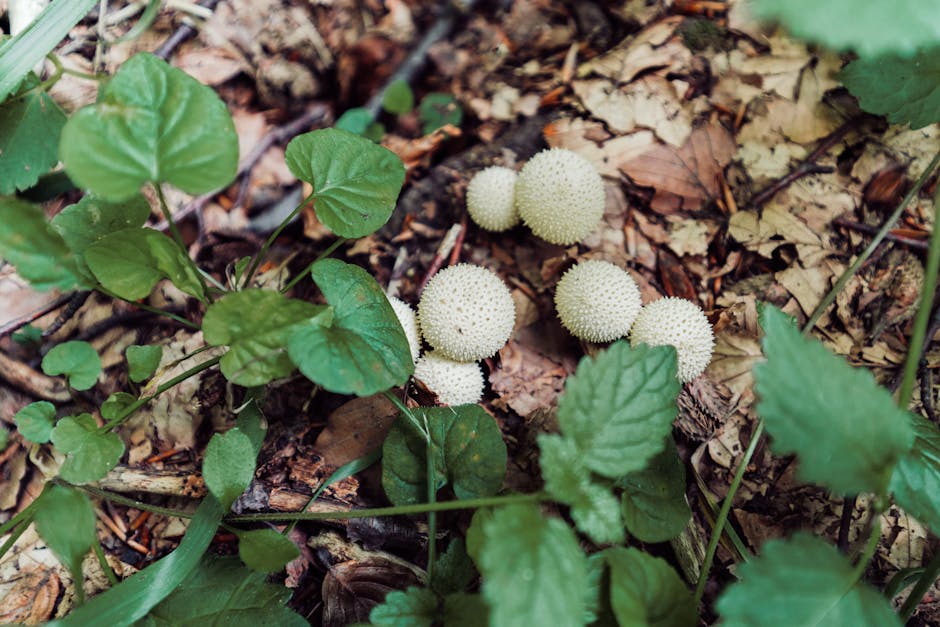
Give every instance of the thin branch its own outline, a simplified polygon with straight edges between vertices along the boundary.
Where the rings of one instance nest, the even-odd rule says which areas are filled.
[[[48,303],[28,314],[0,325],[0,339],[34,322],[40,318],[65,305],[71,301],[75,293],[70,292],[57,297]]]
[[[169,38],[154,51],[154,55],[166,61],[181,44],[192,37],[197,33],[197,29],[189,18],[185,18],[180,26],[172,34]],[[212,12],[220,1],[218,0],[203,0],[198,5]]]

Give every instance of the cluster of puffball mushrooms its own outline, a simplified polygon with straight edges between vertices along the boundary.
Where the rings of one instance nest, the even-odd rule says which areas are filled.
[[[414,375],[446,405],[477,403],[482,397],[484,381],[478,361],[492,356],[504,346],[514,329],[515,311],[510,292],[499,276],[484,267],[463,263],[442,270],[429,281],[421,297],[417,315],[403,300],[389,298],[409,341],[415,365]],[[562,325],[575,337],[590,342],[608,342],[629,335],[631,344],[674,345],[678,356],[678,378],[685,384],[703,373],[711,358],[714,343],[712,329],[703,311],[694,302],[670,296],[642,305],[638,286],[627,271],[607,261],[585,260],[568,269],[556,286],[555,306]],[[553,244],[570,245],[582,240],[596,228],[604,215],[605,193],[601,177],[590,162],[570,150],[556,148],[539,152],[519,172],[495,165],[481,171],[471,179],[466,193],[468,214],[480,227],[492,231],[505,231],[522,221],[537,236]],[[434,349],[421,356],[421,336]]]

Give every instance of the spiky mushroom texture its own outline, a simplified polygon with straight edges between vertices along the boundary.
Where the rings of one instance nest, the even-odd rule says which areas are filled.
[[[482,374],[479,364],[475,362],[457,362],[442,356],[436,351],[431,351],[420,358],[415,367],[414,377],[419,380],[438,397],[439,402],[444,405],[454,405],[471,404],[479,402],[482,397],[484,383]]]
[[[414,311],[408,304],[396,297],[392,296],[386,296],[403,329],[405,335],[408,342],[413,362],[417,362],[420,356],[421,346],[421,338],[416,315]]]
[[[515,171],[505,167],[493,166],[479,172],[471,179],[466,192],[467,211],[472,220],[481,227],[490,231],[504,231],[516,225],[520,219],[515,204],[515,187],[517,176]]]
[[[598,260],[589,260],[578,263],[566,272],[556,286],[555,299],[556,310],[564,327],[576,337],[591,342],[607,342],[627,335],[641,308],[641,298],[638,286],[628,272],[609,262]]]
[[[503,347],[512,332],[515,319],[515,309],[509,289],[496,274],[485,268],[470,264],[459,264],[440,271],[428,283],[419,302],[418,311],[419,326],[426,341],[443,356],[461,362],[470,362],[490,357]]]
[[[631,344],[635,346],[642,343],[652,346],[671,345],[676,348],[678,359],[678,378],[684,383],[691,381],[703,372],[711,360],[714,343],[714,338],[711,326],[702,309],[689,300],[673,297],[669,297],[654,301],[643,306],[631,330]]]
[[[516,204],[520,217],[536,236],[554,244],[569,245],[578,242],[588,236],[598,225],[603,216],[605,205],[605,194],[603,182],[595,167],[585,158],[569,150],[556,148],[539,152],[523,167],[518,176],[516,187]]]

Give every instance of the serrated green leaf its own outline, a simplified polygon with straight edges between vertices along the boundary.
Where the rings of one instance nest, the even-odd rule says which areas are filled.
[[[0,105],[0,195],[9,195],[32,187],[40,177],[58,163],[58,151],[59,135],[66,121],[65,113],[45,91],[27,92]],[[28,82],[26,88],[31,86]]]
[[[442,597],[449,594],[463,592],[473,580],[476,574],[475,569],[466,549],[464,541],[458,537],[450,542],[446,551],[438,557],[433,570],[433,577],[429,583],[429,587]]]
[[[188,294],[200,299],[204,298],[203,286],[188,260],[185,252],[171,239],[159,231],[147,228],[128,228],[108,234],[86,248],[84,255],[85,261],[93,274],[104,287],[121,298],[132,301],[144,298],[150,294],[157,282],[165,278],[171,280],[176,287]]]
[[[876,384],[870,372],[861,368],[852,368],[842,359],[827,351],[820,342],[803,337],[791,323],[789,316],[766,304],[760,311],[760,324],[765,334],[762,343],[767,362],[754,366],[755,388],[760,399],[756,408],[772,437],[771,448],[781,454],[796,453],[799,457],[798,476],[842,494],[873,493],[884,494],[897,461],[911,448],[914,436],[907,413],[896,407],[890,393]]]
[[[452,95],[448,93],[433,92],[426,95],[422,100],[419,106],[419,117],[423,123],[423,133],[427,135],[448,124],[458,126],[462,123],[463,111]]]
[[[125,354],[128,364],[130,380],[134,382],[140,382],[149,378],[153,375],[160,363],[163,353],[163,349],[162,345],[131,345],[126,349]]]
[[[320,318],[298,326],[287,340],[289,357],[306,377],[331,392],[367,396],[405,383],[413,371],[414,367],[408,342],[400,323],[382,289],[371,275],[361,268],[335,259],[326,259],[315,263],[310,273],[332,310],[332,320]]]
[[[478,565],[483,576],[482,593],[491,609],[490,618],[492,627],[534,625],[552,625],[556,627],[580,626],[584,614],[587,583],[586,559],[572,530],[560,519],[544,517],[536,505],[516,504],[495,509],[491,518],[482,522],[483,540]]]
[[[644,467],[647,461],[662,450],[665,436],[671,432],[671,426],[677,412],[676,400],[680,387],[676,377],[677,365],[675,349],[669,346],[651,347],[644,345],[633,347],[626,341],[620,340],[593,358],[582,359],[574,375],[568,378],[564,392],[559,399],[558,418],[563,435],[576,443],[588,468],[606,477],[616,478]]]
[[[91,504],[87,496],[77,490],[58,485],[51,485],[45,489],[39,498],[34,519],[36,531],[57,557],[69,570],[75,581],[83,581],[81,565],[83,558],[97,540],[95,524],[96,518]]]
[[[539,434],[538,439],[541,468],[546,490],[552,498],[571,507],[571,516],[579,530],[598,544],[617,543],[624,541],[623,522],[621,518],[619,502],[608,488],[593,481],[590,472],[584,464],[578,446],[571,440],[557,435]]]
[[[87,194],[78,203],[68,206],[51,219],[50,223],[53,230],[60,235],[75,256],[79,269],[93,284],[95,279],[84,260],[84,252],[91,245],[106,235],[123,229],[141,227],[149,217],[151,210],[145,198],[138,194],[125,201],[111,203]]]
[[[248,487],[254,475],[256,458],[253,446],[248,436],[234,428],[226,432],[214,434],[207,446],[203,462],[202,470],[207,488],[221,503],[225,511],[229,510],[232,504]]]
[[[392,82],[388,87],[383,95],[382,104],[383,109],[389,113],[396,115],[400,115],[410,112],[414,106],[414,95],[406,80],[399,79]]]
[[[506,467],[507,453],[500,431],[493,418],[479,405],[464,405],[455,407],[424,407],[411,410],[420,421],[425,420],[430,429],[435,480],[439,488],[449,482],[459,500],[494,495],[501,486]],[[397,505],[425,502],[427,498],[427,446],[423,437],[404,416],[398,416],[383,444],[383,486],[390,501]]]
[[[228,294],[207,309],[202,326],[206,342],[212,345],[229,346],[229,350],[222,358],[220,365],[225,378],[238,385],[247,386],[263,385],[277,378],[286,377],[294,371],[295,367],[286,350],[288,339],[304,322],[316,325],[321,315],[327,313],[325,307],[289,298],[275,291],[260,289],[248,289]]]
[[[70,386],[77,390],[86,390],[95,385],[102,368],[101,362],[96,350],[89,343],[82,341],[69,341],[54,346],[44,357],[41,363],[41,367],[44,373],[50,376],[66,375]]]
[[[374,607],[370,612],[369,621],[377,627],[431,627],[436,617],[438,605],[438,598],[433,592],[427,589],[413,586],[403,591],[399,590],[388,593],[383,603]]]
[[[100,479],[116,466],[124,452],[124,444],[118,435],[112,432],[104,433],[99,431],[93,416],[86,413],[77,416],[63,418],[57,423],[50,436],[50,440],[59,451],[66,454],[66,459],[60,468],[59,475],[68,482],[75,484],[91,483]]]
[[[55,416],[56,410],[54,405],[46,401],[39,401],[28,404],[17,412],[14,417],[14,421],[20,434],[29,441],[39,444],[48,442],[55,423]]]
[[[107,421],[114,420],[120,416],[124,411],[138,400],[137,397],[125,392],[117,392],[110,395],[101,405],[100,412],[103,419]]]
[[[940,120],[940,48],[934,47],[927,50],[921,50],[912,59],[893,55],[857,59],[848,64],[839,76],[850,92],[858,98],[861,108],[868,112],[887,116],[888,121],[895,124],[910,124],[912,129],[918,129]]]
[[[168,183],[191,194],[202,194],[225,186],[235,177],[238,159],[238,143],[232,119],[225,105],[212,89],[149,53],[139,53],[124,63],[99,94],[98,102],[75,112],[62,131],[60,155],[69,176],[78,184],[107,199],[122,200],[135,194],[145,182]]]
[[[915,434],[914,446],[901,458],[894,471],[889,486],[897,504],[908,513],[927,525],[936,533],[940,530],[940,431],[935,425],[919,415],[909,414]]]
[[[467,552],[478,568],[485,540],[483,532],[483,527],[493,516],[494,512],[494,508],[480,508],[475,511],[471,519],[471,523],[467,530],[466,537],[466,546]]]
[[[448,627],[488,627],[489,623],[489,609],[479,594],[454,593],[445,597],[442,624]]]
[[[604,551],[610,570],[610,598],[613,611],[620,627],[694,627],[698,622],[692,596],[674,569],[663,560],[644,553],[634,548],[614,547]]]
[[[317,216],[324,225],[337,235],[349,238],[362,237],[375,231],[387,221],[393,210],[404,179],[405,169],[400,159],[391,151],[353,133],[334,128],[317,130],[296,137],[288,144],[285,155],[288,167],[295,176],[313,186],[314,208]]]
[[[208,625],[224,625],[228,627],[259,627],[269,625],[279,627],[307,627],[307,621],[286,606],[292,592],[282,585],[265,583],[265,574],[251,571],[242,566],[237,558],[205,556],[195,569],[175,590],[149,613],[150,624],[162,627],[202,627]]]
[[[935,3],[925,3],[921,0],[895,0],[889,3],[875,2],[858,2],[854,0],[829,0],[823,3],[812,0],[756,0],[753,4],[755,15],[762,18],[777,20],[793,34],[799,38],[823,44],[836,51],[854,50],[863,58],[889,53],[912,55],[917,48],[936,44],[940,35],[940,13]]]
[[[75,608],[63,619],[47,623],[47,627],[81,627],[95,625],[107,625],[111,627],[122,627],[133,623],[142,617],[155,606],[174,592],[193,570],[208,547],[215,534],[224,512],[215,498],[204,498],[197,510],[180,544],[172,553],[132,575],[121,583],[98,595],[82,606]],[[197,608],[205,610],[213,605],[229,603],[229,595],[207,595],[204,589],[196,596],[198,603]],[[247,602],[254,588],[246,586],[245,595],[233,600],[232,606]],[[185,607],[181,600],[170,604],[174,608],[182,611]],[[247,627],[257,627],[259,623],[256,616],[247,617],[257,622],[247,623]],[[179,589],[177,593],[181,596],[190,589]],[[302,624],[285,622],[279,624],[294,626]],[[236,623],[228,620],[225,625],[235,627]],[[205,622],[189,623],[194,627]],[[214,580],[219,588],[220,578]],[[239,576],[238,584],[244,579]],[[238,559],[229,558],[236,563]]]
[[[686,497],[685,468],[678,456],[678,452],[672,437],[666,437],[666,449],[650,460],[646,468],[630,473],[619,480],[618,485],[624,489],[621,500],[623,516],[626,526],[630,533],[642,541],[650,543],[665,542],[679,535],[687,525],[692,514]]]
[[[33,288],[43,291],[55,288],[66,290],[78,287],[87,288],[93,285],[82,278],[74,256],[60,236],[51,229],[41,209],[30,203],[13,198],[0,198],[0,257],[15,266],[20,276],[29,281]]]
[[[763,545],[760,556],[740,565],[738,572],[739,582],[728,587],[717,602],[717,608],[723,618],[722,625],[729,627],[762,627],[768,625],[779,627],[850,625],[854,627],[899,627],[901,623],[886,599],[873,588],[856,580],[852,564],[833,547],[821,540],[805,534],[798,534],[787,540],[772,540]]]
[[[239,544],[239,557],[251,569],[259,572],[272,573],[281,571],[287,563],[299,556],[300,552],[292,541],[286,536],[273,529],[259,529],[238,532]]]

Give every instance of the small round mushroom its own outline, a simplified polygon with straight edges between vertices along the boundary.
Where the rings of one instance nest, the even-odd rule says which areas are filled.
[[[556,286],[555,299],[556,310],[564,327],[576,337],[591,342],[607,342],[627,335],[641,308],[641,300],[639,288],[628,272],[609,262],[598,260],[589,260],[578,263],[566,272]]]
[[[710,362],[714,344],[713,332],[708,320],[701,308],[691,301],[674,297],[667,297],[652,302],[642,307],[631,331],[631,344],[635,346],[642,343],[652,346],[671,345],[676,348],[678,360],[678,378],[684,383],[691,381],[703,372]]]
[[[477,173],[468,184],[466,195],[467,210],[472,220],[482,228],[491,231],[505,231],[519,223],[519,215],[515,205],[515,187],[517,176],[515,171],[504,167],[492,166]]]
[[[590,234],[598,225],[603,216],[605,205],[605,194],[603,182],[595,167],[585,158],[569,150],[555,148],[538,153],[523,167],[518,176],[516,187],[516,204],[520,217],[536,236],[554,244],[569,245],[580,241]]]
[[[496,274],[485,268],[470,264],[458,264],[438,272],[428,283],[421,297],[418,308],[418,320],[423,335],[429,344],[447,358],[462,362],[477,361],[491,356],[504,346],[513,330],[515,318],[515,309],[509,289]]]
[[[483,377],[479,364],[475,362],[456,362],[441,355],[436,351],[431,351],[420,358],[415,367],[414,377],[419,380],[430,390],[437,395],[439,402],[444,405],[452,405],[473,404],[479,402],[482,397],[484,384]]]
[[[408,342],[413,361],[415,363],[419,359],[421,350],[421,338],[416,315],[413,309],[406,303],[400,299],[393,296],[386,296],[403,329],[405,335]]]

